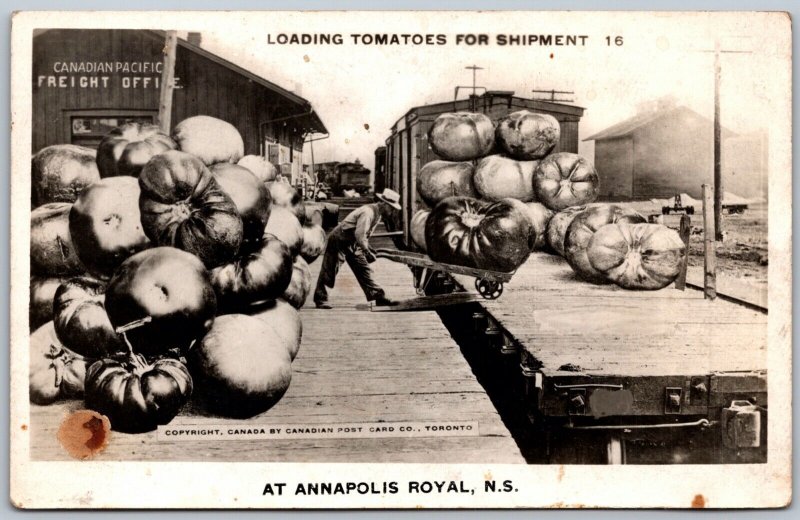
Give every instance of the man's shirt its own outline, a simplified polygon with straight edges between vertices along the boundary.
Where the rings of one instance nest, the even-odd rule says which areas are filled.
[[[354,230],[355,239],[357,246],[366,252],[369,248],[369,238],[380,223],[381,219],[379,208],[379,202],[362,206],[352,212],[344,219],[340,225],[342,230]]]

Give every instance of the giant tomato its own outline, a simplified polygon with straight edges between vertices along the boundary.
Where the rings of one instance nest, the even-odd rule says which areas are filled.
[[[206,410],[219,415],[238,418],[248,418],[266,411],[279,401],[288,388],[292,378],[290,350],[285,339],[264,321],[247,315],[231,314],[218,317],[207,335],[189,352],[189,367],[196,384],[198,400]]]
[[[108,284],[105,297],[105,307],[114,330],[134,324],[140,325],[125,332],[135,352],[151,357],[161,355],[172,349],[186,349],[196,340],[202,337],[211,325],[217,308],[215,293],[211,285],[208,272],[198,258],[186,252],[174,248],[160,247],[143,251],[131,257],[122,264]]]
[[[425,232],[427,251],[432,260],[488,270],[508,272],[513,271],[527,259],[535,242],[532,225],[526,214],[526,210],[523,203],[515,199],[506,199],[490,204],[466,197],[450,197],[439,203],[427,218]]]
[[[133,355],[129,358],[121,360],[108,358],[96,361],[88,369],[86,375],[85,402],[87,407],[107,416],[113,430],[129,433],[139,433],[153,430],[159,425],[167,424],[175,417],[192,393],[193,383],[187,368],[178,360],[166,358],[158,360],[151,364],[140,356]]]
[[[565,258],[576,273],[584,280],[598,284],[609,283],[604,273],[593,267],[589,259],[587,251],[590,240],[596,231],[607,224],[620,223],[645,223],[646,219],[636,211],[615,205],[599,205],[588,208],[577,215],[569,226],[564,240]]]
[[[137,177],[146,163],[153,156],[176,148],[177,144],[167,135],[161,132],[158,126],[148,123],[129,122],[113,129],[105,136],[98,147],[96,161],[101,177],[107,177],[123,175]]]
[[[141,193],[138,204],[141,209],[141,221],[146,235],[158,245],[176,247],[197,255],[207,267],[212,268],[231,260],[238,253],[243,237],[243,223],[235,204],[219,185],[209,170],[198,158],[180,151],[170,151],[154,157],[144,166],[139,178]]]
[[[678,232],[663,225],[642,223],[640,224],[611,224],[602,227],[595,232],[588,245],[587,255],[592,266],[599,271],[604,273],[609,280],[626,289],[644,289],[651,290],[660,289],[669,285],[675,280],[681,271],[682,263],[686,250]]]
[[[136,178],[122,176],[102,179],[84,190],[72,207],[69,216],[69,229],[78,257],[93,275],[107,279],[126,258],[151,245],[142,228],[139,207],[140,190]]]
[[[271,234],[265,234],[260,248],[255,251],[243,254],[230,263],[214,268],[211,272],[211,282],[217,295],[218,307],[223,314],[245,309],[252,304],[263,301],[273,300],[281,296],[288,286],[292,277],[292,256],[288,246]]]
[[[484,114],[478,113],[457,112],[440,114],[433,123],[428,133],[428,140],[431,147],[436,154],[447,161],[468,161],[482,157],[490,153],[494,146],[495,128],[490,118]]]

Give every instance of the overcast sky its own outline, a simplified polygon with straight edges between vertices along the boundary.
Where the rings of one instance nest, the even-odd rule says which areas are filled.
[[[537,13],[513,17],[493,12],[469,17],[447,12],[423,21],[410,15],[376,13],[356,16],[350,13],[328,13],[323,17],[273,12],[273,16],[243,17],[237,30],[203,30],[202,46],[308,99],[326,124],[331,138],[314,143],[315,162],[360,160],[372,169],[374,149],[383,144],[396,120],[414,106],[452,100],[455,85],[471,85],[471,73],[463,67],[474,64],[485,68],[478,72],[478,84],[492,90],[511,90],[526,98],[534,88],[574,91],[574,104],[587,108],[579,127],[581,140],[636,113],[636,104],[669,95],[711,119],[713,112],[713,55],[714,37],[720,37],[724,49],[754,51],[749,54],[723,54],[722,59],[722,124],[740,133],[768,127],[771,113],[782,108],[773,106],[770,75],[778,48],[767,48],[758,36],[777,20],[759,19],[758,15],[711,18],[699,12],[689,17],[575,13],[569,18],[557,14]],[[449,42],[441,46],[366,46],[353,44],[350,33],[420,33],[444,34]],[[497,46],[497,34],[568,34],[589,36],[586,47],[526,46]],[[344,35],[343,45],[269,45],[281,33],[338,33]],[[456,34],[487,33],[491,43],[486,46],[455,45]],[[592,143],[581,142],[581,152],[593,157]],[[613,45],[613,38],[622,35],[622,46]],[[612,36],[612,46],[607,45],[605,36]]]

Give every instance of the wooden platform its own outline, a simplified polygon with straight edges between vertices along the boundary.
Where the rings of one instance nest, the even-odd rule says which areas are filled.
[[[520,451],[456,345],[434,312],[378,313],[355,309],[365,299],[348,267],[343,266],[331,296],[332,310],[316,310],[310,300],[301,312],[304,326],[302,346],[293,365],[293,379],[287,394],[273,409],[260,416],[244,422],[183,414],[172,421],[171,426],[194,424],[202,426],[242,424],[252,426],[275,424],[311,425],[336,423],[421,421],[430,422],[474,421],[478,424],[479,436],[454,437],[276,440],[167,442],[156,438],[156,433],[133,435],[115,433],[100,460],[328,462],[483,463],[525,463]],[[37,460],[61,460],[69,458],[56,441],[55,433],[66,412],[82,407],[82,402],[75,401],[46,407],[32,406],[31,431],[32,459]],[[407,267],[380,259],[375,265],[378,280],[392,298],[414,297],[411,274]],[[311,266],[315,282],[320,263],[319,259]]]
[[[564,372],[608,376],[660,376],[767,370],[767,315],[718,298],[714,301],[704,300],[702,292],[692,289],[677,291],[673,286],[657,291],[628,291],[613,285],[595,285],[580,281],[562,258],[542,253],[535,253],[519,268],[498,300],[482,300],[481,304],[502,325],[541,366],[540,371],[546,376]],[[473,278],[455,275],[458,282],[470,291],[475,291]]]

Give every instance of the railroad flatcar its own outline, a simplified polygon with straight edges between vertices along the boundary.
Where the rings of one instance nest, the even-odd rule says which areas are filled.
[[[718,291],[716,302],[704,299],[702,271],[689,271],[685,290],[668,287],[655,291],[625,291],[613,285],[596,285],[582,282],[563,258],[536,250],[516,271],[503,297],[463,302],[476,291],[484,295],[472,274],[438,271],[428,278],[415,266],[415,286],[422,295],[420,306],[438,297],[435,308],[513,433],[527,459],[539,463],[623,463],[765,463],[767,451],[767,307]],[[421,166],[438,158],[427,144],[428,131],[438,114],[461,111],[482,112],[494,120],[521,109],[553,115],[560,123],[561,139],[556,151],[578,152],[578,123],[585,109],[555,102],[519,98],[510,93],[490,92],[467,99],[412,108],[395,124],[386,143],[385,186],[401,193],[402,212],[396,222],[386,222],[389,231],[402,231],[402,236],[393,237],[397,248],[411,250],[410,220],[423,203],[416,194],[416,178]]]

